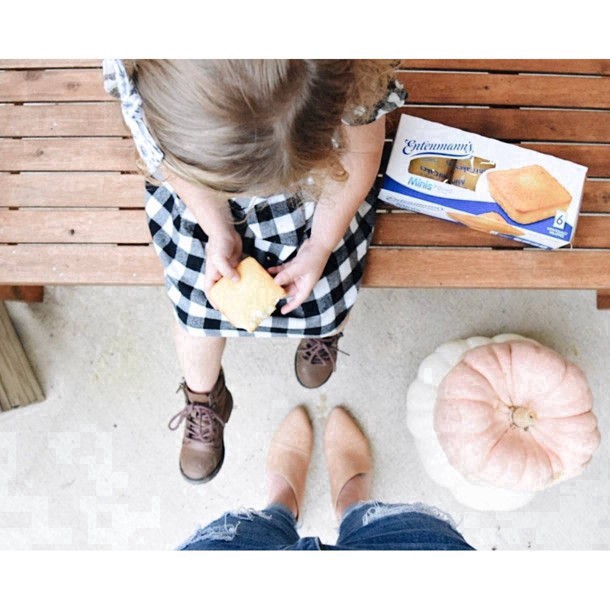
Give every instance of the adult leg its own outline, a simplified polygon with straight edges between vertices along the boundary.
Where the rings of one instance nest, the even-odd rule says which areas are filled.
[[[280,550],[295,544],[299,541],[295,518],[290,509],[281,504],[274,504],[261,511],[250,509],[245,509],[227,512],[218,519],[207,526],[200,529],[176,550]]]
[[[455,523],[449,515],[433,507],[423,504],[388,504],[370,500],[353,505],[345,511],[341,523],[336,547],[340,549],[361,550],[474,550],[457,530]]]

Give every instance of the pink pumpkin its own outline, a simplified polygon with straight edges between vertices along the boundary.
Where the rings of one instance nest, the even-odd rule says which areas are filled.
[[[590,460],[600,441],[596,418],[592,411],[592,394],[582,370],[552,350],[532,341],[508,341],[504,343],[493,343],[474,348],[466,352],[461,360],[444,378],[439,387],[434,414],[434,427],[439,441],[451,465],[470,481],[490,484],[500,488],[522,491],[537,491],[579,474]]]

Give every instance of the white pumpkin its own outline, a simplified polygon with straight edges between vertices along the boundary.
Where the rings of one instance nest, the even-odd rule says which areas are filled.
[[[420,365],[417,379],[411,384],[407,396],[407,426],[415,438],[417,448],[426,471],[434,481],[448,488],[460,503],[481,510],[511,510],[527,505],[537,491],[580,473],[599,444],[596,418],[591,411],[592,397],[583,372],[551,350],[530,339],[512,334],[503,334],[493,338],[475,337],[442,345]]]

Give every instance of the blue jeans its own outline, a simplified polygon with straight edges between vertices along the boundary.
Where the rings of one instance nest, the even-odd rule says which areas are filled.
[[[323,544],[318,537],[301,538],[297,532],[295,518],[287,508],[280,504],[272,505],[261,511],[247,509],[225,513],[222,517],[197,532],[176,550],[474,550],[457,531],[451,517],[434,508],[421,504],[387,504],[374,501],[368,501],[353,505],[346,511],[340,524],[336,545]]]

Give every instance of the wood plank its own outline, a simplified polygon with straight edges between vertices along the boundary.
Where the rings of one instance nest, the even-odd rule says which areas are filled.
[[[0,210],[0,243],[53,243],[68,244],[72,243],[149,244],[152,240],[147,225],[146,216],[142,210],[113,210],[99,209],[94,211],[68,210],[57,209],[49,210],[45,208],[33,210]]]
[[[4,71],[0,73],[0,102],[71,102],[94,101],[110,101],[116,99],[105,92],[103,85],[103,76],[101,68],[81,69]]]
[[[610,178],[610,146],[606,145],[552,144],[530,143],[526,142],[519,144],[526,148],[568,160],[588,167],[587,177],[591,178]]]
[[[132,172],[137,171],[136,160],[137,152],[131,139],[111,138],[51,138],[47,139],[26,139],[20,140],[0,139],[0,171],[127,171]]]
[[[452,249],[417,248],[413,249],[373,248],[369,251],[364,285],[372,287],[457,287],[516,288],[552,288],[610,290],[610,251],[577,251],[562,250],[549,252],[538,250],[513,251],[508,250]],[[64,245],[21,245],[17,246],[0,246],[0,284],[19,285],[163,285],[163,274],[161,264],[152,246]]]
[[[149,244],[151,240],[145,215],[142,210],[87,210],[37,209],[33,210],[0,210],[0,243],[35,244],[51,243],[60,244]],[[509,239],[471,230],[458,224],[419,214],[395,212],[379,215],[373,241],[375,246],[479,247],[522,248],[522,244]],[[574,241],[573,248],[610,248],[610,216],[581,216]]]
[[[570,74],[603,75],[610,75],[610,60],[606,59],[402,59],[400,69],[435,70],[461,70],[484,71],[513,72],[524,72]]]
[[[0,286],[0,301],[5,300],[13,300],[33,303],[31,302],[41,303],[44,299],[44,287],[40,286]]]
[[[390,114],[387,121],[386,133],[391,137],[395,134],[401,115],[405,114],[440,123],[495,139],[506,140],[533,141],[537,140],[546,141],[589,143],[610,143],[610,111],[569,110],[482,108],[457,108],[408,106],[399,111]]]
[[[0,409],[4,411],[42,401],[45,397],[11,321],[7,310],[4,304],[0,302]]]
[[[102,59],[2,59],[0,62],[0,69],[48,69],[52,68],[93,67],[100,67],[102,63]]]
[[[413,213],[394,212],[389,214],[380,214],[377,219],[373,240],[373,245],[390,247],[405,246],[460,247],[493,247],[517,249],[523,248],[523,244],[510,239],[472,230],[455,223],[424,215]],[[573,244],[573,248],[591,248],[610,249],[610,216],[580,216]]]
[[[610,79],[601,77],[526,75],[416,72],[399,73],[399,78],[408,91],[410,103],[427,104],[538,106],[553,108],[563,107],[568,108],[610,109]]]
[[[489,74],[415,72],[401,72],[399,77],[409,91],[409,102],[421,104],[494,105],[527,106],[604,109],[610,109],[610,79],[597,77]],[[0,73],[0,102],[48,102],[107,101],[115,99],[104,91],[101,69],[76,69],[72,70],[44,70],[6,71]]]
[[[3,263],[0,267],[0,284],[21,285],[163,285],[162,265],[152,246],[70,245],[30,245],[8,246],[0,245],[0,259]],[[45,281],[35,281],[35,278],[46,278]]]
[[[45,173],[0,174],[0,207],[101,207],[143,208],[145,203],[144,177],[139,174],[106,174],[54,172]]]
[[[363,285],[370,287],[393,287],[496,288],[516,288],[605,289],[610,288],[610,251],[544,251],[536,250],[518,251],[434,249],[407,249],[373,248],[368,252]]]
[[[606,291],[597,291],[597,309],[610,309],[610,290]]]
[[[61,136],[110,136],[129,137],[130,133],[123,121],[119,103],[111,102],[96,103],[16,105],[0,105],[0,137],[38,137]]]

